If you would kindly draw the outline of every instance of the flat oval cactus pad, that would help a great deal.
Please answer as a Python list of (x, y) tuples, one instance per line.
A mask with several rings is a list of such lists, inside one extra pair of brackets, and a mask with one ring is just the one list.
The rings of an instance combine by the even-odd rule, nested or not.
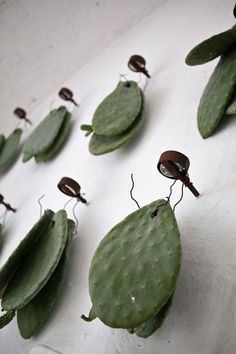
[(144, 338), (146, 338), (153, 334), (155, 331), (161, 327), (169, 311), (172, 304), (173, 299), (172, 295), (168, 300), (167, 302), (157, 314), (146, 322), (145, 322), (139, 326), (134, 328), (133, 331), (137, 336)]
[(144, 107), (142, 107), (140, 112), (137, 118), (126, 131), (118, 135), (110, 137), (106, 136), (98, 135), (94, 133), (91, 138), (89, 144), (89, 151), (94, 155), (99, 155), (114, 151), (115, 150), (119, 148), (125, 144), (135, 136), (139, 131), (144, 121)]
[(17, 311), (17, 319), (18, 327), (23, 338), (27, 339), (33, 336), (42, 326), (47, 319), (55, 304), (59, 295), (65, 276), (69, 259), (71, 246), (73, 237), (73, 233), (75, 228), (75, 224), (72, 220), (68, 220), (68, 235), (66, 245), (60, 260), (55, 270), (44, 287), (40, 291), (32, 300), (21, 309)]
[(92, 125), (94, 133), (101, 135), (108, 136), (112, 136), (120, 134), (128, 129), (130, 125), (134, 122), (138, 115), (141, 109), (142, 102), (141, 91), (137, 83), (133, 81), (128, 81), (124, 82), (119, 82), (115, 90), (100, 103), (93, 116)]
[(35, 160), (37, 163), (41, 162), (45, 162), (51, 159), (57, 154), (64, 144), (70, 132), (71, 124), (71, 114), (68, 112), (65, 117), (62, 125), (57, 137), (55, 139), (52, 146), (49, 149), (43, 153), (35, 156)]
[(100, 243), (93, 257), (89, 273), (89, 287), (90, 295), (93, 306), (93, 311), (101, 321), (111, 327), (118, 328), (133, 328), (145, 322), (157, 314), (166, 303), (174, 291), (180, 267), (181, 257), (181, 250), (180, 235), (174, 214), (169, 204), (160, 207), (156, 217), (152, 218), (151, 216), (156, 207), (164, 204), (165, 200), (158, 200), (136, 211), (128, 216), (111, 230)]
[(41, 289), (46, 283), (54, 271), (61, 257), (67, 238), (67, 218), (65, 210), (61, 210), (56, 213), (50, 226), (30, 251), (24, 258), (24, 262), (21, 263), (3, 294), (2, 301), (2, 308), (7, 311), (10, 310), (16, 310), (21, 308), (27, 304), (32, 298), (34, 298)]
[(0, 154), (1, 152), (1, 151), (4, 145), (5, 141), (5, 136), (2, 134), (0, 134)]
[(226, 114), (229, 115), (236, 115), (236, 96), (235, 94), (232, 100), (226, 110)]
[(235, 90), (236, 80), (236, 48), (226, 53), (222, 56), (211, 77), (204, 91), (199, 104), (198, 113), (198, 127), (201, 134), (203, 138), (209, 137), (215, 130), (223, 117), (228, 106), (231, 100)]
[(193, 66), (203, 64), (212, 60), (225, 53), (230, 49), (236, 44), (236, 28), (233, 28), (213, 36), (205, 40), (196, 46), (190, 51), (185, 60), (186, 64)]
[(49, 149), (52, 145), (58, 134), (66, 116), (68, 112), (66, 106), (62, 106), (57, 109), (52, 110), (46, 117), (35, 129), (26, 141), (23, 147), (23, 162), (28, 161), (32, 157), (43, 153)]
[(21, 137), (22, 133), (22, 130), (18, 128), (19, 129), (15, 129), (5, 141), (2, 148), (0, 152), (0, 170), (3, 170), (8, 168), (11, 164), (17, 155)]
[(38, 239), (45, 233), (49, 226), (49, 222), (53, 217), (54, 213), (51, 210), (47, 209), (42, 216), (38, 221), (27, 234), (14, 251), (0, 270), (0, 290), (1, 292), (11, 278), (15, 271), (17, 267), (21, 262), (25, 256), (30, 250)]

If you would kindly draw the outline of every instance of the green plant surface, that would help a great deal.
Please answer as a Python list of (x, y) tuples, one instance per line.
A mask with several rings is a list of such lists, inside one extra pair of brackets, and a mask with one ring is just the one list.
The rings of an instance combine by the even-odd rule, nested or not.
[(66, 243), (67, 235), (67, 218), (65, 210), (60, 210), (55, 215), (51, 223), (51, 225), (34, 246), (27, 255), (26, 255), (10, 281), (3, 294), (2, 301), (2, 308), (7, 311), (12, 310), (17, 310), (23, 307), (34, 298), (46, 283), (54, 271), (60, 259)]
[(57, 136), (61, 128), (65, 118), (68, 112), (66, 106), (61, 106), (58, 108), (53, 110), (44, 118), (27, 139), (23, 147), (23, 162), (27, 161), (34, 156), (41, 154), (47, 151), (51, 147)]
[(48, 150), (41, 154), (35, 156), (35, 160), (37, 163), (44, 162), (45, 162), (53, 158), (58, 153), (65, 143), (68, 136), (70, 132), (71, 124), (71, 114), (68, 112), (65, 117), (62, 125), (57, 137), (55, 139), (52, 145)]
[(229, 115), (236, 115), (236, 95), (234, 95), (234, 96), (226, 110), (226, 114)]
[(2, 150), (5, 143), (5, 136), (2, 134), (0, 134), (0, 154)]
[(216, 129), (224, 115), (230, 101), (235, 90), (236, 82), (236, 48), (226, 53), (228, 54), (223, 55), (215, 69), (206, 87), (200, 100), (198, 111), (198, 127), (201, 134), (203, 138), (209, 137)]
[(144, 121), (144, 104), (137, 118), (136, 119), (128, 129), (124, 132), (118, 135), (110, 137), (98, 135), (94, 133), (91, 138), (89, 144), (89, 150), (91, 154), (96, 155), (100, 155), (111, 152), (119, 148), (134, 138), (134, 137), (139, 131)]
[(5, 141), (0, 153), (0, 170), (4, 170), (8, 168), (12, 163), (17, 155), (19, 147), (22, 131), (21, 129), (15, 129)]
[[(116, 328), (134, 328), (147, 321), (161, 310), (174, 291), (181, 263), (181, 250), (180, 235), (174, 214), (169, 204), (164, 204), (165, 200), (158, 200), (141, 208), (128, 216), (111, 230), (100, 243), (93, 257), (89, 273), (89, 287), (90, 295), (93, 306), (93, 317), (97, 317), (108, 326)], [(151, 216), (156, 207), (162, 205), (158, 210), (157, 216), (152, 218)]]
[(15, 316), (15, 311), (9, 311), (7, 312), (1, 316), (0, 317), (0, 329), (4, 328), (7, 325), (12, 321)]
[(3, 266), (0, 270), (0, 291), (2, 291), (5, 287), (13, 275), (20, 263), (24, 260), (26, 255), (31, 249), (41, 236), (45, 233), (49, 226), (49, 222), (53, 217), (54, 214), (51, 210), (47, 209), (42, 216), (22, 240)]
[(212, 60), (224, 54), (229, 50), (235, 46), (236, 42), (236, 28), (233, 28), (213, 36), (205, 40), (196, 46), (190, 51), (185, 60), (186, 64), (193, 66), (203, 64)]
[(36, 334), (43, 325), (47, 319), (55, 304), (60, 293), (63, 283), (68, 265), (75, 224), (72, 220), (68, 220), (68, 235), (66, 245), (60, 260), (55, 270), (44, 287), (40, 291), (32, 300), (21, 309), (17, 311), (17, 317), (18, 327), (23, 338), (27, 339), (31, 337)]
[(172, 304), (173, 298), (173, 296), (171, 296), (166, 303), (157, 314), (146, 322), (137, 327), (134, 328), (133, 331), (137, 336), (144, 338), (146, 338), (150, 336), (157, 330), (161, 327), (169, 311)]
[(110, 136), (114, 136), (120, 134), (128, 129), (137, 117), (141, 109), (142, 103), (141, 91), (137, 83), (133, 81), (128, 81), (124, 82), (119, 82), (119, 83), (114, 91), (102, 101), (95, 111), (92, 122), (92, 126), (94, 133), (99, 135)]

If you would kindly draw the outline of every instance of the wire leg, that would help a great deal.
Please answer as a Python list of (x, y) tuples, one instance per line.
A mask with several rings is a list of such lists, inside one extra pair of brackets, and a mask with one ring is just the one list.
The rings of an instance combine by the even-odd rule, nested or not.
[(133, 173), (131, 175), (132, 186), (130, 191), (130, 195), (131, 199), (135, 202), (138, 208), (139, 210), (140, 208), (140, 206), (136, 199), (134, 198), (132, 193), (134, 188), (134, 184)]

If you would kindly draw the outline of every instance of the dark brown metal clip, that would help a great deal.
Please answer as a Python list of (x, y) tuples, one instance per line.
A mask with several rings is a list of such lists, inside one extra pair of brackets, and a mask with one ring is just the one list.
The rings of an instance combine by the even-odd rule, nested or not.
[(145, 60), (142, 56), (138, 55), (132, 55), (129, 60), (128, 62), (128, 66), (131, 71), (143, 73), (146, 77), (150, 78), (151, 77), (148, 72), (145, 66), (146, 65), (146, 61)]
[(188, 157), (181, 153), (176, 151), (165, 151), (161, 156), (158, 163), (157, 167), (160, 173), (166, 177), (172, 179), (179, 180), (193, 193), (195, 197), (198, 197), (200, 194), (193, 185), (189, 178), (188, 173), (188, 171), (190, 164)]
[(31, 125), (32, 125), (32, 122), (27, 118), (27, 114), (25, 110), (23, 108), (17, 107), (13, 112), (19, 119), (24, 120)]
[(235, 4), (233, 12), (235, 19), (236, 17), (236, 4)]
[(58, 93), (59, 97), (64, 100), (66, 101), (70, 101), (71, 102), (76, 106), (78, 107), (79, 106), (77, 102), (73, 99), (73, 92), (69, 89), (65, 87), (63, 87), (63, 89), (62, 87)]
[(3, 195), (1, 193), (0, 195), (0, 204), (4, 205), (8, 212), (9, 211), (16, 212), (16, 209), (12, 207), (11, 206), (10, 204), (5, 202), (4, 199)]
[(87, 204), (87, 200), (82, 197), (81, 192), (80, 194), (81, 189), (80, 185), (74, 180), (71, 178), (67, 177), (63, 177), (57, 185), (60, 191), (65, 194), (73, 198), (75, 198), (78, 200), (76, 201), (81, 201), (82, 203)]

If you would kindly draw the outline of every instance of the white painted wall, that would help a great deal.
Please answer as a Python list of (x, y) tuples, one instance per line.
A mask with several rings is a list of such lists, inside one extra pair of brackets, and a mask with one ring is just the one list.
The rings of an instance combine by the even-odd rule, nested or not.
[(53, 91), (58, 90), (64, 81), (110, 44), (138, 22), (144, 17), (163, 4), (166, 0), (57, 0), (0, 0), (0, 80), (1, 84), (0, 103), (1, 111), (0, 130), (7, 133), (13, 129), (16, 123), (16, 118), (11, 114), (16, 106), (24, 106), (29, 113), (36, 108), (47, 95)]
[[(79, 181), (90, 203), (88, 207), (80, 205), (77, 210), (79, 221), (79, 237), (74, 240), (70, 266), (62, 296), (47, 324), (38, 336), (28, 341), (21, 340), (15, 321), (0, 331), (0, 354), (24, 354), (39, 344), (47, 345), (64, 354), (236, 354), (235, 334), (236, 330), (236, 222), (235, 218), (236, 202), (236, 170), (234, 164), (236, 160), (236, 121), (231, 117), (215, 135), (203, 141), (196, 127), (196, 110), (202, 91), (217, 61), (198, 67), (187, 67), (183, 61), (190, 48), (204, 38), (232, 26), (235, 22), (232, 15), (233, 0), (214, 0), (208, 1), (170, 0), (140, 22), (63, 83), (76, 91), (81, 107), (73, 112), (74, 122), (73, 132), (62, 153), (53, 161), (44, 165), (37, 165), (32, 161), (24, 165), (19, 161), (1, 180), (1, 188), (9, 202), (19, 209), (15, 215), (9, 214), (2, 239), (0, 265), (4, 263), (8, 256), (39, 216), (38, 198), (44, 193), (43, 206), (57, 210), (62, 207), (67, 199), (57, 191), (56, 184), (63, 175), (67, 175)], [(175, 149), (187, 154), (191, 159), (190, 177), (202, 195), (197, 201), (187, 189), (184, 199), (177, 209), (176, 215), (181, 233), (183, 252), (182, 267), (172, 308), (162, 328), (148, 339), (144, 340), (120, 330), (112, 330), (97, 320), (89, 324), (81, 321), (80, 315), (89, 311), (91, 305), (88, 293), (88, 272), (91, 259), (98, 244), (111, 227), (137, 208), (129, 198), (130, 173), (134, 172), (136, 184), (134, 194), (142, 206), (155, 199), (168, 195), (169, 181), (157, 173), (156, 164), (161, 153), (168, 149)], [(146, 123), (136, 140), (119, 151), (100, 157), (91, 156), (88, 152), (88, 141), (80, 130), (80, 123), (89, 122), (97, 105), (116, 85), (119, 72), (127, 72), (126, 60), (129, 55), (136, 52), (145, 55), (148, 68), (152, 76), (146, 91)], [(54, 95), (53, 93), (32, 111), (32, 117), (36, 122), (47, 112)], [(173, 194), (173, 202), (179, 198), (180, 183)], [(137, 78), (136, 74), (130, 74), (130, 78)], [(67, 209), (71, 216), (71, 206)]]

